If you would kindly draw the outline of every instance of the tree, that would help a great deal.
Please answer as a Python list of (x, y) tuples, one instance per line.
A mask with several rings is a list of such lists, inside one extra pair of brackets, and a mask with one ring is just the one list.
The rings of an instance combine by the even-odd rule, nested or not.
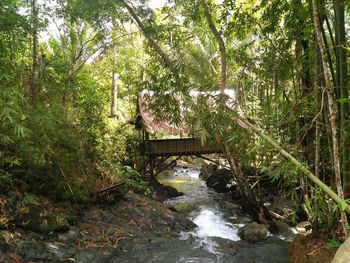
[(350, 141), (349, 143), (350, 138), (347, 132), (347, 128), (349, 123), (349, 104), (348, 100), (349, 94), (348, 89), (348, 78), (347, 55), (346, 42), (347, 44), (345, 26), (345, 8), (344, 1), (333, 1), (335, 21), (335, 40), (336, 62), (336, 76), (338, 87), (336, 87), (336, 96), (338, 101), (339, 115), (338, 113), (339, 118), (340, 140), (342, 148), (342, 155), (341, 164), (343, 183), (345, 197), (350, 197)]
[(38, 24), (39, 18), (38, 19), (39, 11), (39, 5), (37, 0), (32, 0), (32, 53), (32, 74), (31, 78), (30, 95), (32, 103), (34, 106), (39, 87), (38, 79), (39, 77), (39, 70), (38, 51), (38, 30), (39, 22)]
[[(344, 199), (343, 189), (341, 180), (340, 159), (340, 152), (337, 134), (337, 125), (336, 121), (337, 111), (337, 107), (333, 100), (333, 94), (334, 88), (332, 83), (328, 71), (327, 58), (326, 52), (322, 38), (322, 32), (320, 28), (319, 22), (318, 1), (314, 0), (312, 2), (312, 14), (317, 40), (318, 47), (320, 51), (321, 60), (323, 71), (323, 75), (325, 83), (325, 91), (327, 95), (328, 103), (328, 108), (330, 116), (329, 119), (331, 127), (332, 135), (332, 142), (334, 163), (336, 187), (338, 195), (341, 199)], [(343, 230), (343, 234), (347, 237), (347, 227), (348, 225), (346, 216), (343, 212), (342, 218)]]

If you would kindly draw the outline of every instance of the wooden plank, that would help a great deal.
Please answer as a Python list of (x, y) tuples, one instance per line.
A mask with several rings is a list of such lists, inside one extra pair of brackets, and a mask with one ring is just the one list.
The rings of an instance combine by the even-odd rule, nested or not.
[(154, 156), (170, 156), (187, 155), (185, 156), (201, 154), (216, 153), (222, 153), (221, 149), (216, 145), (211, 145), (207, 144), (203, 146), (201, 145), (199, 140), (191, 138), (186, 138), (182, 139), (175, 139), (153, 140), (149, 140), (149, 150), (148, 154)]

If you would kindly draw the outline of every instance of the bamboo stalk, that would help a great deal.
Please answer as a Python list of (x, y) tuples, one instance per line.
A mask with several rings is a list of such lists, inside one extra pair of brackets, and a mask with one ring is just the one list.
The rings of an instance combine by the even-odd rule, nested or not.
[[(250, 128), (250, 130), (264, 139), (277, 150), (287, 159), (299, 167), (300, 171), (303, 173), (312, 181), (318, 186), (338, 204), (341, 204), (345, 201), (337, 195), (332, 189), (325, 184), (318, 178), (304, 165), (296, 159), (289, 153), (280, 146), (276, 141), (266, 134), (260, 129), (255, 125), (251, 123), (246, 119), (241, 117), (239, 117), (240, 120)], [(350, 216), (350, 206), (346, 206), (345, 210)]]

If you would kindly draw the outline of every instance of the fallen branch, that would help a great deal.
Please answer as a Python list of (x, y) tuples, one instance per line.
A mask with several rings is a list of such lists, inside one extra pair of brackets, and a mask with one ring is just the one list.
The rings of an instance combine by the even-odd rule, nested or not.
[[(293, 163), (298, 166), (299, 170), (303, 173), (312, 181), (318, 186), (338, 204), (341, 206), (344, 204), (345, 200), (341, 198), (329, 187), (325, 184), (317, 177), (303, 164), (296, 159), (290, 154), (281, 147), (276, 141), (266, 134), (259, 128), (255, 125), (251, 123), (245, 118), (241, 116), (238, 118), (246, 125), (250, 128), (250, 131), (258, 135), (265, 140), (277, 150), (287, 159)], [(350, 207), (348, 204), (345, 208), (345, 212), (349, 214), (350, 216)]]
[(123, 182), (119, 182), (113, 185), (102, 189), (94, 193), (97, 194), (101, 194), (105, 192), (116, 188), (120, 186), (126, 184)]
[(274, 218), (278, 220), (284, 220), (287, 218), (283, 216), (278, 214), (275, 212), (271, 210), (269, 210), (270, 215)]

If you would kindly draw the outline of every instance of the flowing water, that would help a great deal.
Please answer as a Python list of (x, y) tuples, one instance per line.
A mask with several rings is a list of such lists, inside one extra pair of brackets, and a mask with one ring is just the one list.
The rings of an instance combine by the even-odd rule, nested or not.
[[(189, 241), (191, 245), (190, 249), (198, 251), (203, 251), (203, 253), (186, 253), (180, 258), (172, 262), (187, 262), (185, 263), (205, 262), (221, 263), (228, 262), (287, 262), (287, 255), (284, 242), (272, 237), (260, 244), (251, 244), (240, 240), (238, 233), (239, 228), (252, 221), (247, 215), (243, 214), (238, 204), (229, 202), (229, 196), (224, 194), (217, 193), (211, 189), (207, 188), (205, 182), (199, 178), (199, 170), (191, 168), (175, 167), (173, 173), (163, 173), (158, 176), (158, 181), (165, 185), (169, 185), (186, 194), (176, 198), (169, 199), (165, 202), (176, 208), (176, 210), (186, 215), (198, 226), (194, 231), (182, 233), (180, 239)], [(234, 251), (238, 250), (238, 254)]]

